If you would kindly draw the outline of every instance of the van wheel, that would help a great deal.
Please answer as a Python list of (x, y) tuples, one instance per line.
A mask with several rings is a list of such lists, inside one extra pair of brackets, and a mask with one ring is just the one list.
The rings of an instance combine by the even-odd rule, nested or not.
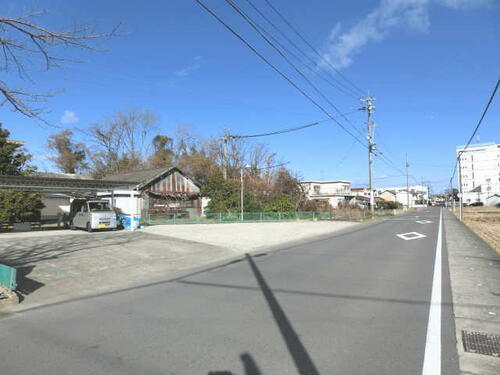
[(89, 232), (89, 233), (93, 231), (90, 223), (87, 223), (86, 228), (87, 232)]
[(75, 230), (76, 228), (72, 220), (70, 223), (70, 228), (71, 230)]

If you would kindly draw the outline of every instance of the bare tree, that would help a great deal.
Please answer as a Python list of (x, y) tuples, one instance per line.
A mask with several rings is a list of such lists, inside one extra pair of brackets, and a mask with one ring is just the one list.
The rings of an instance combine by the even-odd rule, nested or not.
[(157, 117), (152, 111), (130, 108), (130, 109), (119, 111), (104, 119), (99, 123), (92, 126), (88, 129), (83, 131), (87, 137), (90, 145), (88, 151), (92, 171), (95, 176), (103, 176), (108, 174), (128, 172), (143, 166), (150, 155), (152, 135), (158, 131), (157, 122)]
[[(14, 70), (22, 78), (26, 80), (32, 80), (27, 68), (34, 61), (40, 61), (44, 69), (48, 70), (67, 60), (63, 57), (57, 56), (55, 52), (60, 46), (78, 49), (97, 51), (96, 47), (92, 46), (92, 41), (98, 39), (117, 35), (119, 25), (109, 32), (101, 33), (95, 31), (95, 25), (80, 25), (68, 30), (57, 31), (43, 26), (34, 21), (36, 17), (41, 15), (45, 12), (35, 12), (15, 17), (8, 17), (0, 16), (0, 71), (7, 73)], [(0, 79), (0, 93), (3, 98), (0, 102), (0, 106), (9, 104), (13, 110), (19, 112), (27, 117), (40, 119), (43, 109), (38, 107), (38, 103), (44, 102), (52, 94), (42, 93), (34, 93), (26, 90), (10, 87), (6, 81)]]

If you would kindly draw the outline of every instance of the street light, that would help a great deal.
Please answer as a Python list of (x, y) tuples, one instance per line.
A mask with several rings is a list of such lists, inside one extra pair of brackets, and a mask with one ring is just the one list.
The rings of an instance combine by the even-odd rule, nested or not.
[(243, 177), (244, 169), (250, 169), (251, 167), (251, 165), (247, 164), (241, 168), (240, 169), (240, 207), (241, 211), (240, 216), (240, 220), (243, 221), (244, 209), (244, 182)]

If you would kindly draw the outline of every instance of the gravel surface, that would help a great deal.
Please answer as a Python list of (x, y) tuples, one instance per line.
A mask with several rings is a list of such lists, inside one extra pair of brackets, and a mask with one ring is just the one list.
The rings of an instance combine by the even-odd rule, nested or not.
[(201, 242), (216, 246), (223, 247), (236, 252), (240, 252), (251, 251), (279, 245), (283, 243), (294, 241), (305, 238), (321, 235), (340, 230), (359, 224), (354, 222), (328, 221), (312, 222), (288, 222), (266, 223), (241, 223), (219, 224), (195, 224), (173, 225), (160, 225), (143, 228), (143, 232), (198, 242)]

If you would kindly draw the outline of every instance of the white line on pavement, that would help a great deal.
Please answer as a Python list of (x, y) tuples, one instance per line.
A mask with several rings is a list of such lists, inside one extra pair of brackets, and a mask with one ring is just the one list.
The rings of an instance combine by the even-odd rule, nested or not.
[(416, 223), (421, 224), (429, 224), (433, 222), (429, 220), (418, 220), (420, 221), (416, 221)]
[(396, 236), (402, 239), (407, 241), (416, 239), (425, 238), (426, 236), (426, 235), (416, 232), (407, 232), (409, 233), (396, 234)]
[(442, 209), (440, 209), (439, 226), (436, 249), (432, 289), (429, 313), (425, 350), (422, 375), (441, 375), (441, 312), (442, 268)]

